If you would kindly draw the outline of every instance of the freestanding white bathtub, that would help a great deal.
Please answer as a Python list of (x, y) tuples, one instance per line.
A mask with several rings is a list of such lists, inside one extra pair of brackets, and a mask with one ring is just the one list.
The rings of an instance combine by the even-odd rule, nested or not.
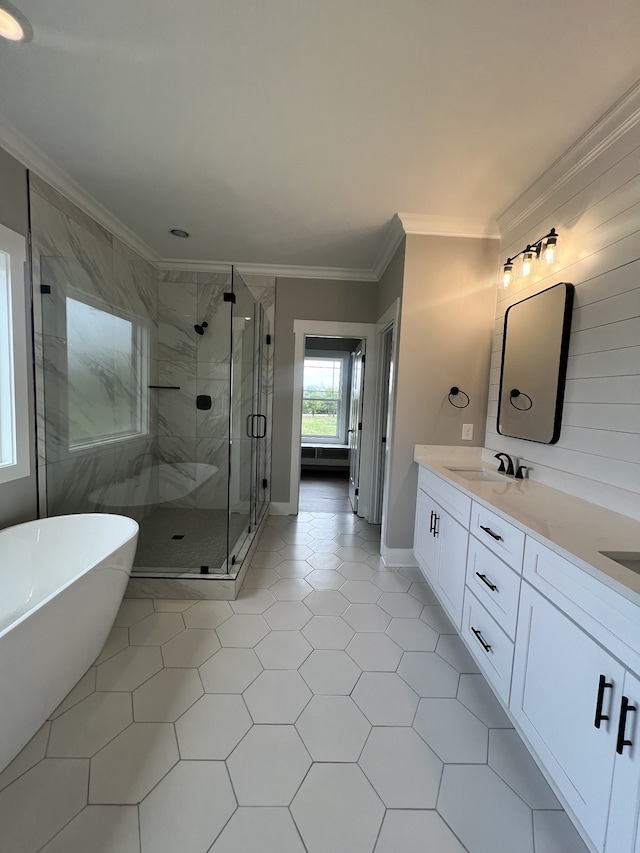
[(22, 524), (0, 531), (0, 771), (13, 759), (92, 664), (101, 651), (112, 626), (128, 581), (137, 545), (138, 524), (128, 517), (105, 514), (78, 514), (49, 518)]

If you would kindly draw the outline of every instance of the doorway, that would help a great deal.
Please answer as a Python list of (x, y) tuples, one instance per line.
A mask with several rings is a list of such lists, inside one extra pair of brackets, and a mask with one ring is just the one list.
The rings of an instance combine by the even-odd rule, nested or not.
[[(294, 325), (295, 346), (294, 365), (293, 410), (291, 444), (290, 498), (286, 514), (296, 514), (300, 508), (300, 490), (302, 462), (313, 456), (316, 461), (315, 467), (338, 469), (343, 466), (349, 478), (349, 432), (351, 420), (351, 401), (352, 353), (360, 347), (375, 369), (370, 370), (361, 362), (359, 372), (359, 418), (356, 422), (359, 463), (356, 470), (352, 471), (354, 478), (352, 490), (358, 489), (356, 510), (358, 515), (368, 520), (371, 502), (373, 447), (373, 429), (375, 420), (376, 390), (375, 378), (376, 325), (370, 324), (295, 320)], [(314, 439), (314, 447), (304, 446), (310, 444), (303, 433), (303, 417), (312, 420), (310, 412), (303, 413), (305, 398), (305, 361), (308, 340), (316, 345), (321, 338), (326, 342), (330, 339), (342, 339), (341, 348), (347, 360), (341, 376), (348, 377), (348, 389), (339, 408), (336, 400), (335, 420), (329, 424), (329, 411), (324, 412), (325, 421), (320, 421), (320, 410), (316, 407), (316, 420), (318, 427), (323, 422), (327, 433), (325, 441)], [(348, 504), (345, 509), (353, 508)], [(334, 368), (338, 372), (337, 364)]]
[(305, 336), (301, 428), (301, 459), (299, 505), (299, 511), (357, 511), (359, 467), (359, 448), (358, 423), (361, 419), (362, 385), (364, 365), (362, 358), (364, 347), (362, 340), (354, 338)]

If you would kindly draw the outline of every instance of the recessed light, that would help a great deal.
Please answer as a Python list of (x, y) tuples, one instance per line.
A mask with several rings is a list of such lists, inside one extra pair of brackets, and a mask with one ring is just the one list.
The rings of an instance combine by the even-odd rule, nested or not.
[(170, 229), (169, 233), (176, 237), (183, 238), (189, 238), (190, 236), (189, 232), (186, 231), (181, 229)]
[(9, 3), (3, 0), (0, 3), (0, 37), (13, 42), (29, 42), (33, 37), (33, 31), (30, 24), (18, 10)]

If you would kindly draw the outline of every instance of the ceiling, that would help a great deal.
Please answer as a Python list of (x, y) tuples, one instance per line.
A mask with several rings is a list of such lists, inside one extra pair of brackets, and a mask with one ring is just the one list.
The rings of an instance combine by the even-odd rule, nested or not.
[[(277, 0), (110, 0), (102, 3), (83, 0), (13, 0), (33, 26), (34, 40), (27, 45), (0, 44), (0, 112), (6, 133), (14, 132), (98, 201), (149, 247), (149, 257), (363, 271), (374, 269), (388, 225), (396, 212), (452, 217), (473, 217), (489, 223), (640, 77), (640, 3), (636, 0), (534, 0)], [(168, 235), (169, 228), (184, 228), (193, 235), (186, 241)]]

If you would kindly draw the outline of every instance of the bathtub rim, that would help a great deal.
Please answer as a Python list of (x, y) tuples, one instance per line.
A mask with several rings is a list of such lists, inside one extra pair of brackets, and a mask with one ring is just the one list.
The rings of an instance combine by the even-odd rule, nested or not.
[[(0, 543), (3, 535), (21, 528), (45, 524), (49, 526), (61, 519), (105, 518), (122, 520), (124, 522), (128, 522), (131, 528), (129, 535), (125, 536), (114, 545), (111, 550), (102, 554), (96, 559), (76, 573), (37, 603), (0, 630), (0, 640), (7, 634), (61, 593), (70, 586), (92, 570), (108, 557), (126, 546), (139, 534), (139, 523), (127, 516), (114, 513), (96, 513), (71, 513), (58, 516), (50, 516), (40, 519), (36, 519), (7, 527), (0, 530)], [(131, 568), (127, 573), (131, 577)], [(126, 531), (126, 523), (122, 525)]]

